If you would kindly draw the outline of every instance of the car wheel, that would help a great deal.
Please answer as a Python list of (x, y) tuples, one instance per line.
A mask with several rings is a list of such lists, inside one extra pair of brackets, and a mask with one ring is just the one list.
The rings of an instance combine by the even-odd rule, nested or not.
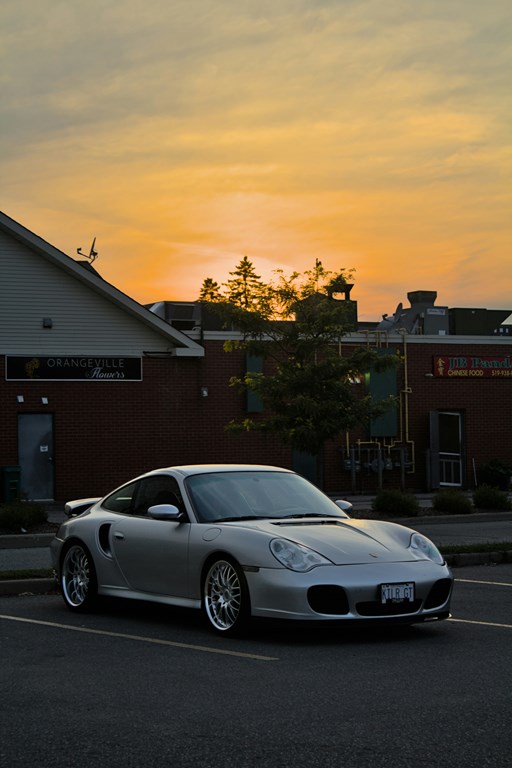
[(76, 611), (86, 611), (92, 608), (97, 598), (97, 580), (93, 560), (87, 548), (82, 543), (76, 542), (69, 545), (65, 551), (62, 558), (60, 584), (64, 601), (69, 609)]
[(207, 618), (214, 630), (226, 634), (236, 634), (242, 631), (247, 625), (250, 614), (250, 602), (246, 579), (239, 565), (229, 559), (219, 559), (212, 563), (208, 570), (204, 581), (203, 596), (203, 607)]

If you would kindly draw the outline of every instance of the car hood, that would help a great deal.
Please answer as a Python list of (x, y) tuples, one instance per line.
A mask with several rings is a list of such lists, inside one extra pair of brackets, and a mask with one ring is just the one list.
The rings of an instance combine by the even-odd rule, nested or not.
[(408, 547), (412, 531), (397, 524), (377, 521), (325, 518), (250, 521), (234, 525), (263, 531), (274, 537), (282, 537), (308, 547), (323, 555), (336, 565), (363, 563), (407, 561), (417, 560)]

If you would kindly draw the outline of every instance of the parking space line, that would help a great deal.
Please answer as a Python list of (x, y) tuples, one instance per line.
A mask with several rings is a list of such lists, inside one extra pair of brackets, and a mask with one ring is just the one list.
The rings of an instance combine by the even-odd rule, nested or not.
[(143, 636), (134, 635), (94, 629), (52, 622), (30, 619), (27, 618), (0, 614), (0, 619), (32, 624), (63, 629), (90, 634), (133, 640), (155, 644), (209, 653), (231, 656), (259, 661), (278, 661), (278, 657), (273, 657), (210, 647), (164, 640)]
[(512, 583), (501, 582), (487, 581), (483, 580), (463, 579), (456, 578), (455, 580), (457, 583), (462, 582), (466, 583), (483, 584), (497, 586), (512, 587)]
[(506, 624), (473, 620), (459, 619), (451, 617), (447, 620), (451, 622), (461, 623), (491, 627), (497, 628), (501, 628), (512, 629), (512, 624)]

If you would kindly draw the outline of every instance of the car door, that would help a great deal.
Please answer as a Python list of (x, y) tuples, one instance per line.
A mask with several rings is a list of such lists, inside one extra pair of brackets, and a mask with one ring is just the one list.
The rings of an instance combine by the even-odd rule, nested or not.
[[(190, 596), (188, 558), (190, 526), (188, 519), (182, 521), (156, 520), (147, 515), (148, 507), (163, 503), (173, 503), (179, 507), (183, 504), (176, 479), (165, 475), (156, 475), (141, 479), (134, 488), (129, 506), (125, 506), (123, 514), (117, 516), (110, 529), (110, 542), (112, 554), (130, 587), (135, 591), (186, 598)], [(107, 508), (116, 506), (116, 498), (106, 501)]]

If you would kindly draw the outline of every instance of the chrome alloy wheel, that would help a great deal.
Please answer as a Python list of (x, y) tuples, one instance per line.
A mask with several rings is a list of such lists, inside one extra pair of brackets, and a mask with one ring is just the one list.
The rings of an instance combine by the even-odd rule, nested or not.
[(94, 599), (96, 590), (94, 568), (91, 558), (85, 547), (80, 544), (72, 544), (65, 553), (61, 570), (61, 584), (63, 596), (68, 607), (75, 609), (85, 608)]
[(239, 569), (233, 562), (226, 560), (218, 560), (209, 568), (204, 584), (204, 608), (209, 621), (216, 630), (228, 633), (240, 628), (245, 619), (248, 607), (247, 593), (243, 575)]

